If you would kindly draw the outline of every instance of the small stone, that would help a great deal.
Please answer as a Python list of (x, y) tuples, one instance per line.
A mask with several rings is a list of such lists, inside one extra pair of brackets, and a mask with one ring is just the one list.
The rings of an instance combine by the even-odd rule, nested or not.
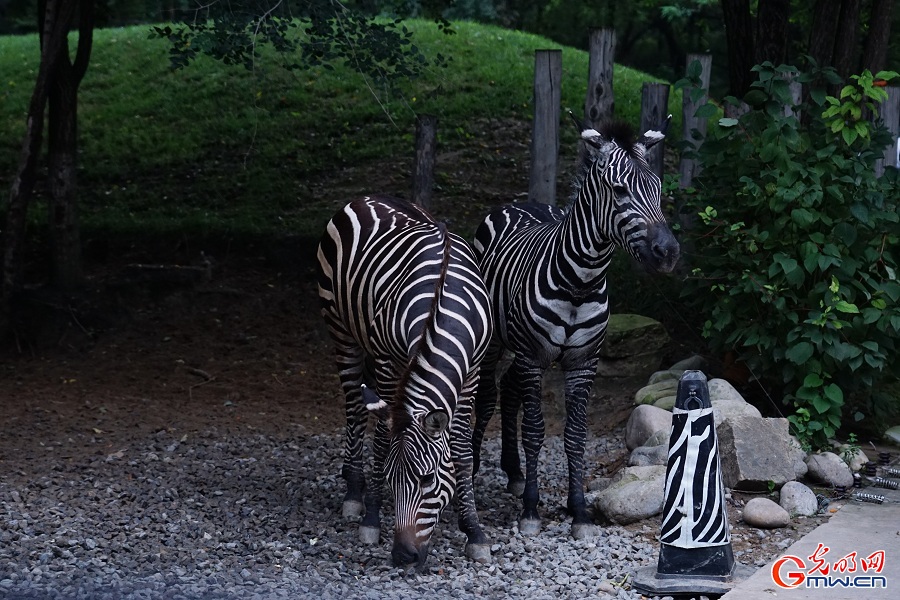
[(788, 512), (778, 504), (767, 498), (758, 497), (749, 500), (744, 508), (742, 517), (745, 523), (751, 526), (766, 529), (778, 528), (787, 526), (790, 522), (790, 516)]
[(787, 511), (791, 515), (812, 516), (818, 511), (818, 502), (814, 492), (809, 488), (800, 482), (792, 481), (786, 483), (780, 491), (779, 505)]

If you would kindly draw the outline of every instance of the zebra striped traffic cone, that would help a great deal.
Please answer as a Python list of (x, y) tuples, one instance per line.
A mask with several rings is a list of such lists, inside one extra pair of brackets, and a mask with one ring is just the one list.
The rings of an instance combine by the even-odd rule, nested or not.
[(652, 595), (675, 595), (694, 593), (715, 595), (727, 593), (737, 581), (751, 575), (752, 569), (735, 563), (727, 517), (715, 425), (706, 377), (701, 371), (686, 371), (680, 379), (673, 413), (660, 538), (661, 547), (656, 569), (649, 567), (638, 571), (634, 585), (637, 590)]

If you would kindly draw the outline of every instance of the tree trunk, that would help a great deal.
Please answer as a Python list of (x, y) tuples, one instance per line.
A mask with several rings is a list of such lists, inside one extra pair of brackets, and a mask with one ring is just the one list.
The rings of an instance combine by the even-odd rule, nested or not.
[(71, 66), (66, 56), (59, 61), (54, 72), (54, 80), (49, 93), (48, 116), (48, 142), (49, 240), (52, 270), (51, 281), (58, 289), (66, 291), (75, 288), (83, 279), (80, 249), (80, 239), (77, 216), (76, 154), (77, 150), (77, 84), (74, 80)]
[(752, 67), (755, 54), (754, 48), (753, 29), (749, 0), (722, 0), (721, 3), (726, 33), (726, 38), (728, 53), (729, 94), (741, 98), (748, 92), (753, 81)]
[(67, 37), (62, 40), (54, 72), (53, 83), (49, 92), (48, 141), (49, 233), (52, 265), (52, 283), (60, 290), (69, 291), (83, 282), (83, 272), (77, 204), (77, 110), (78, 88), (87, 68), (92, 46), (93, 18), (93, 4), (92, 0), (76, 1), (80, 6), (78, 48), (74, 63), (70, 63)]
[(41, 59), (32, 96), (29, 105), (19, 164), (10, 189), (3, 243), (2, 288), (0, 292), (0, 330), (6, 331), (10, 324), (10, 302), (20, 284), (25, 240), (25, 228), (28, 205), (35, 184), (37, 163), (42, 143), (45, 107), (47, 103), (51, 77), (75, 10), (76, 2), (62, 0), (47, 0), (41, 3), (38, 13), (41, 35)]
[(859, 23), (859, 19), (861, 0), (843, 0), (838, 18), (838, 23), (833, 52), (834, 66), (839, 75), (845, 79), (857, 69), (857, 59), (859, 55), (857, 47), (857, 31)]
[(869, 22), (868, 34), (866, 39), (862, 63), (862, 68), (870, 70), (873, 74), (885, 69), (887, 64), (887, 53), (890, 39), (891, 21), (891, 11), (895, 0), (873, 0)]
[(756, 45), (756, 63), (760, 64), (768, 60), (776, 66), (786, 63), (787, 57), (788, 25), (790, 6), (789, 0), (760, 0), (758, 5)]
[(841, 5), (841, 0), (818, 0), (813, 11), (813, 17), (808, 46), (809, 54), (820, 67), (834, 65), (833, 61), (834, 43), (838, 22), (838, 17)]

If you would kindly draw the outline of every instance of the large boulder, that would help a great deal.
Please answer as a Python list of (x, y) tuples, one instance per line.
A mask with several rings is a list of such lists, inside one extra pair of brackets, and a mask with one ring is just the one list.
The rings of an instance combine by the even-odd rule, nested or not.
[(645, 445), (648, 439), (656, 433), (662, 431), (671, 431), (672, 414), (665, 410), (649, 405), (640, 405), (633, 410), (626, 424), (625, 431), (625, 438), (627, 450), (633, 450), (638, 447)]
[(772, 481), (778, 487), (795, 478), (795, 468), (790, 449), (790, 438), (787, 419), (765, 418), (745, 415), (727, 418), (717, 429), (724, 486), (728, 488), (759, 491), (766, 490)]
[(663, 355), (663, 349), (670, 340), (669, 336), (662, 324), (651, 318), (634, 314), (611, 314), (605, 340), (600, 353), (599, 374), (606, 377), (647, 377), (659, 368)]
[(746, 416), (761, 417), (760, 411), (746, 401), (738, 391), (727, 381), (723, 379), (714, 378), (708, 381), (708, 387), (716, 425), (717, 429), (724, 420), (730, 417)]

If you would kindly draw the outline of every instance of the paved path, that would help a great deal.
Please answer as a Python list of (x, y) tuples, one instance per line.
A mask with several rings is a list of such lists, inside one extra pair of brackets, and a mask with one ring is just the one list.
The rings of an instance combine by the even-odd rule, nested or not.
[[(900, 491), (880, 488), (868, 487), (862, 491), (886, 496), (884, 504), (877, 504), (847, 501), (829, 521), (809, 533), (786, 550), (783, 556), (757, 571), (726, 594), (720, 600), (863, 600), (900, 599)], [(779, 587), (773, 579), (772, 566), (780, 560), (787, 560), (778, 571), (786, 582), (792, 582), (789, 572), (808, 572), (816, 563), (810, 559), (821, 543), (828, 553), (820, 552), (826, 563), (833, 565), (852, 552), (856, 552), (858, 570), (854, 573), (829, 573), (834, 577), (860, 584), (884, 582), (885, 587), (867, 588), (852, 588), (835, 586), (833, 582), (807, 578), (792, 590)], [(879, 551), (884, 551), (884, 566), (880, 573), (862, 571), (859, 560)], [(795, 556), (804, 563), (805, 569), (797, 564), (785, 556)]]

